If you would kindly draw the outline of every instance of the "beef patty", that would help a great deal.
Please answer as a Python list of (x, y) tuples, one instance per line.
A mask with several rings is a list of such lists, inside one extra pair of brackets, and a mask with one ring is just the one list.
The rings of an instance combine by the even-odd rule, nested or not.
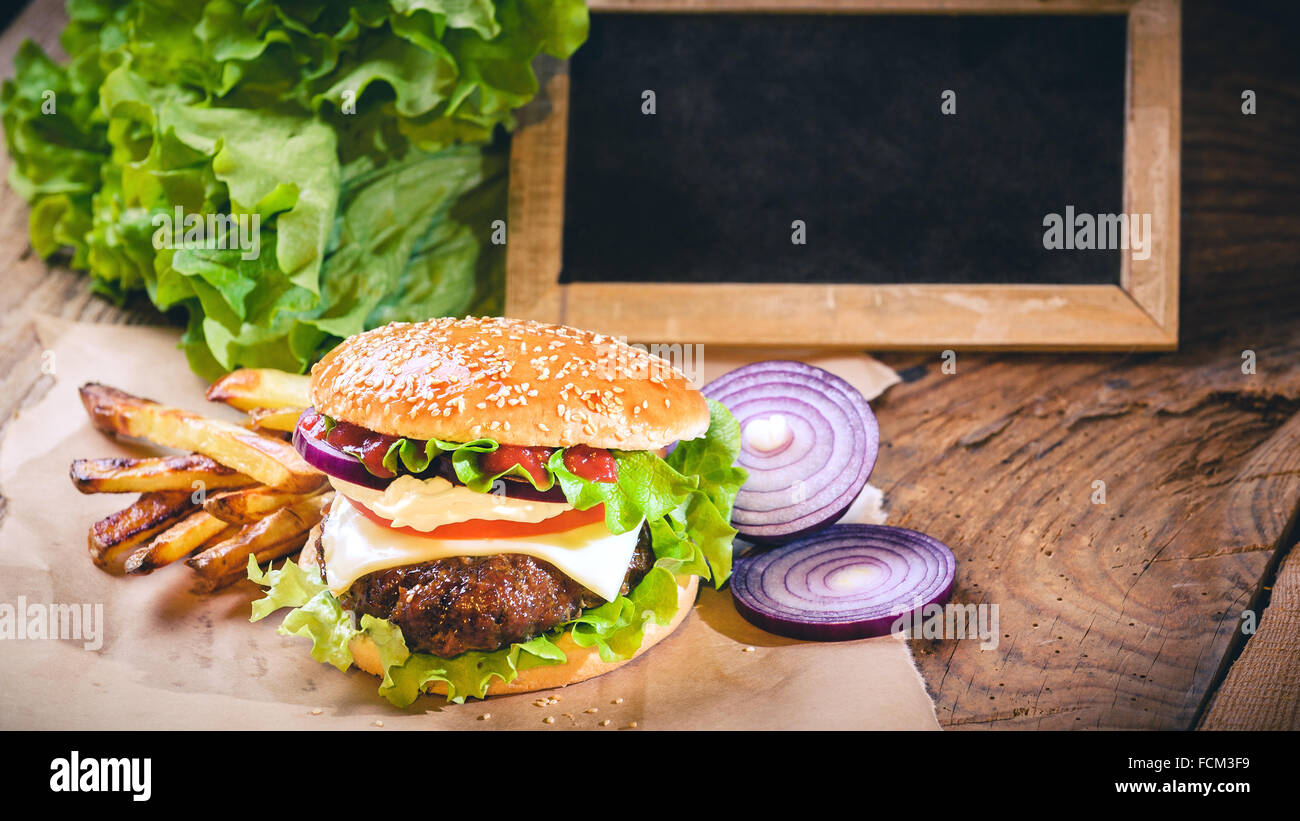
[[(488, 556), (454, 557), (378, 571), (357, 579), (341, 599), (344, 609), (397, 623), (410, 650), (448, 658), (470, 650), (490, 651), (530, 639), (578, 616), (582, 610), (599, 605), (605, 601), (544, 560), (521, 554), (501, 554)], [(647, 573), (654, 561), (649, 530), (643, 525), (620, 593), (625, 596)], [(325, 565), (324, 550), (318, 538), (316, 546), (323, 574)]]

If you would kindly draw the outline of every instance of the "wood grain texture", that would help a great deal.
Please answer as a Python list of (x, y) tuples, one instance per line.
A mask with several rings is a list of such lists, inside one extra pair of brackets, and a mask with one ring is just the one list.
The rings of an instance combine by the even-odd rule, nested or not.
[(1217, 692), (1200, 728), (1211, 730), (1300, 730), (1300, 670), (1300, 655), (1297, 651), (1296, 637), (1300, 635), (1300, 554), (1292, 553), (1287, 559), (1271, 592), (1271, 599), (1255, 634)]
[(542, 84), (538, 99), (521, 114), (521, 128), (513, 135), (509, 175), (512, 181), (527, 180), (527, 184), (509, 185), (508, 221), (511, 226), (530, 226), (528, 230), (512, 232), (512, 239), (507, 245), (507, 272), (529, 272), (522, 276), (507, 274), (506, 285), (506, 315), (532, 318), (559, 317), (564, 314), (562, 291), (556, 287), (561, 267), (561, 247), (565, 177), (565, 150), (567, 135), (567, 117), (554, 115), (554, 106), (562, 106), (568, 97), (567, 64), (561, 64)]
[(1172, 349), (1177, 343), (1126, 292), (1112, 285), (826, 285), (764, 284), (573, 283), (549, 289), (560, 294), (551, 304), (563, 304), (563, 314), (553, 320), (647, 341), (769, 346), (775, 343), (868, 348), (874, 351), (961, 347), (967, 350), (1089, 350)]
[(1181, 0), (1140, 0), (1116, 5), (1078, 0), (1049, 4), (980, 0), (958, 4), (864, 0), (811, 4), (677, 1), (592, 3), (592, 9), (645, 12), (702, 11), (819, 11), (848, 13), (943, 12), (1127, 12), (1129, 16), (1129, 58), (1124, 155), (1124, 200), (1127, 213), (1150, 214), (1155, 247), (1146, 260), (1122, 254), (1121, 286), (951, 285), (560, 283), (568, 106), (568, 76), (563, 71), (547, 84), (542, 98), (532, 104), (512, 145), (510, 182), (512, 241), (507, 260), (506, 314), (590, 328), (642, 341), (745, 345), (785, 344), (865, 347), (875, 350), (909, 350), (963, 346), (971, 350), (1173, 350), (1178, 345), (1181, 90), (1180, 85)]
[[(923, 378), (894, 388), (876, 408), (887, 443), (873, 478), (889, 500), (891, 522), (929, 532), (952, 546), (960, 562), (954, 601), (999, 605), (1002, 638), (997, 650), (981, 651), (977, 642), (948, 641), (917, 645), (918, 663), (936, 698), (941, 722), (949, 726), (1056, 728), (1190, 728), (1230, 642), (1240, 611), (1247, 606), (1300, 494), (1300, 476), (1289, 466), (1300, 443), (1300, 425), (1284, 421), (1300, 404), (1300, 386), (1294, 374), (1262, 395), (1240, 368), (1238, 351), (1221, 351), (1221, 367), (1211, 366), (1204, 348), (1189, 356), (1063, 359), (1036, 355), (1015, 360), (959, 354), (957, 375), (946, 375), (931, 361)], [(1096, 482), (1104, 482), (1105, 504), (1095, 504)]]
[(1122, 287), (1168, 338), (1178, 339), (1178, 312), (1180, 217), (1181, 65), (1181, 0), (1141, 0), (1129, 13), (1130, 70), (1125, 139), (1124, 190), (1126, 214), (1151, 214), (1151, 236), (1146, 239), (1154, 246), (1146, 260), (1123, 254)]

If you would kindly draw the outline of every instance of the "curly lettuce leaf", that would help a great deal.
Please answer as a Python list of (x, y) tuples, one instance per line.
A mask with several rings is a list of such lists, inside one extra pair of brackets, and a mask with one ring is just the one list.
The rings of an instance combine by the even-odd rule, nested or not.
[(701, 476), (700, 488), (714, 503), (723, 518), (729, 520), (736, 494), (747, 478), (746, 472), (734, 464), (741, 450), (741, 432), (739, 424), (722, 404), (712, 399), (706, 399), (710, 412), (710, 424), (705, 437), (680, 442), (667, 459), (668, 464), (683, 474)]
[(617, 479), (613, 482), (599, 482), (587, 480), (570, 472), (565, 465), (562, 451), (556, 451), (546, 465), (560, 484), (569, 503), (579, 510), (586, 510), (598, 504), (604, 504), (606, 526), (615, 534), (626, 532), (640, 525), (643, 520), (657, 520), (682, 503), (690, 494), (698, 489), (698, 479), (681, 474), (656, 455), (647, 451), (613, 451), (612, 455), (617, 465)]
[(428, 440), (422, 444), (417, 441), (403, 438), (396, 441), (390, 446), (383, 461), (383, 467), (394, 473), (403, 473), (419, 474), (427, 471), (434, 459), (445, 453), (453, 453), (453, 461), (463, 452), (467, 458), (477, 461), (477, 454), (494, 451), (500, 446), (494, 440), (482, 438), (463, 443), (457, 443), (436, 439)]

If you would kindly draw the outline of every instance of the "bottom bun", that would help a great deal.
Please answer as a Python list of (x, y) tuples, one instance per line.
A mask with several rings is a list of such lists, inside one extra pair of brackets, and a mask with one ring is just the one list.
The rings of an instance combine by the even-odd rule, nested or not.
[[(569, 659), (565, 664), (539, 666), (520, 671), (514, 680), (508, 683), (494, 677), (487, 690), (487, 696), (530, 692), (567, 686), (610, 672), (636, 659), (673, 632), (683, 621), (692, 608), (698, 591), (699, 576), (677, 577), (678, 593), (678, 609), (669, 624), (662, 626), (652, 621), (646, 624), (641, 646), (631, 658), (607, 663), (601, 659), (597, 647), (582, 647), (575, 643), (568, 631), (555, 643)], [(383, 670), (376, 645), (367, 636), (358, 636), (348, 643), (355, 665), (366, 672), (382, 678)], [(299, 565), (306, 568), (317, 568), (315, 550), (303, 550)], [(445, 682), (431, 680), (422, 691), (443, 695), (447, 693)]]

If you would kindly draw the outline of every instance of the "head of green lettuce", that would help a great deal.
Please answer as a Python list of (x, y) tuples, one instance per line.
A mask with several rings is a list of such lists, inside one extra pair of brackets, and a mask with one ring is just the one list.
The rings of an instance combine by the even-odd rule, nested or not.
[(504, 249), (490, 238), (505, 219), (505, 142), (501, 132), (514, 126), (513, 112), (539, 91), (532, 61), (540, 52), (566, 58), (586, 39), (589, 21), (583, 0), (369, 0), (353, 3), (295, 3), (272, 0), (69, 0), (61, 45), (71, 59), (60, 64), (29, 40), (16, 52), (14, 76), (0, 87), (0, 118), (12, 163), (8, 184), (31, 204), (29, 232), (33, 249), (45, 258), (64, 249), (72, 267), (90, 272), (92, 290), (116, 301), (143, 292), (156, 308), (186, 323), (181, 345), (194, 371), (210, 380), (241, 366), (301, 371), (343, 337), (393, 321), (499, 311), (504, 279)]

